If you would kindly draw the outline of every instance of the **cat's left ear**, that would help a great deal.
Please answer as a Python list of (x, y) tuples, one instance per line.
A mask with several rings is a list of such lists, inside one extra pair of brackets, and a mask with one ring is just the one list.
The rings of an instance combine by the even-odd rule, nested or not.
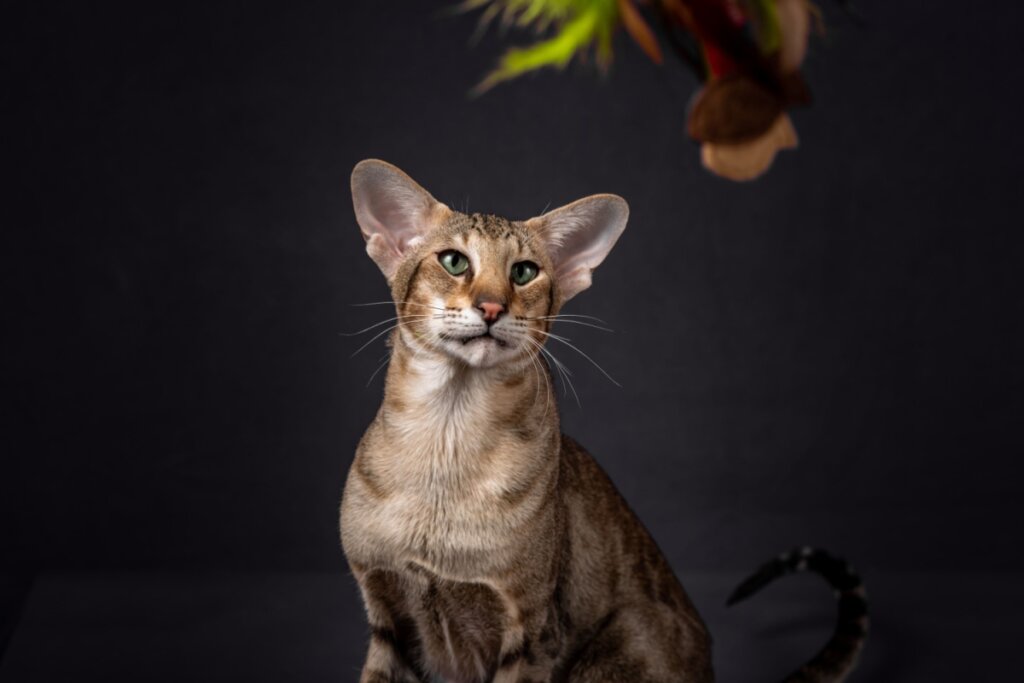
[(601, 264), (625, 228), (629, 214), (628, 203), (618, 195), (601, 194), (584, 198), (527, 221), (527, 227), (541, 235), (554, 265), (556, 282), (563, 303), (590, 286), (594, 269)]
[(390, 282), (397, 271), (407, 252), (414, 247), (450, 213), (450, 209), (438, 201), (404, 172), (392, 165), (376, 159), (368, 159), (357, 164), (352, 172), (351, 185), (355, 213), (369, 254)]

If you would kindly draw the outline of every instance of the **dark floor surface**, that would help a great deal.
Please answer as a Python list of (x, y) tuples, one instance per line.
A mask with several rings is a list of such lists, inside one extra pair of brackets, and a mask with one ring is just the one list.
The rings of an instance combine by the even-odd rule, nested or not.
[[(344, 682), (357, 680), (366, 638), (364, 619), (353, 582), (344, 574), (55, 574), (36, 577), (30, 584), (20, 577), (1, 577), (0, 606), (10, 636), (0, 667), (2, 683), (82, 681), (151, 681)], [(955, 574), (941, 575), (875, 573), (867, 576), (872, 612), (872, 633), (861, 665), (850, 681), (921, 682), (1022, 680), (1011, 664), (1018, 652), (1024, 588), (1016, 575)], [(715, 637), (715, 662), (719, 680), (734, 683), (777, 680), (824, 643), (834, 620), (834, 605), (827, 588), (812, 576), (790, 577), (744, 604), (726, 610), (721, 604), (741, 575), (697, 574), (682, 577)]]

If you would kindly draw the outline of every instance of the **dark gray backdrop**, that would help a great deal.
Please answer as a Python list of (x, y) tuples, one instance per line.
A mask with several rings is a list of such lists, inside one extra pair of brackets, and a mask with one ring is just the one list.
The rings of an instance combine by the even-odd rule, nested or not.
[(384, 348), (381, 342), (351, 359), (361, 341), (339, 336), (387, 316), (386, 309), (349, 306), (388, 297), (383, 280), (363, 251), (347, 189), (348, 173), (365, 156), (389, 159), (451, 205), (523, 218), (596, 191), (621, 193), (631, 204), (632, 220), (618, 247), (569, 311), (602, 316), (617, 332), (562, 329), (623, 385), (618, 389), (569, 349), (552, 348), (572, 369), (583, 406), (563, 400), (564, 428), (591, 448), (680, 569), (744, 568), (797, 542), (827, 545), (874, 571), (922, 568), (1020, 571), (1024, 563), (1018, 542), (1022, 396), (1021, 211), (1020, 4), (990, 4), (976, 15), (864, 2), (860, 28), (827, 4), (828, 34), (814, 39), (805, 70), (817, 103), (793, 115), (803, 147), (781, 156), (767, 177), (746, 186), (724, 182), (699, 169), (697, 149), (684, 138), (685, 105), (696, 84), (678, 61), (654, 68), (622, 36), (608, 77), (579, 66), (522, 79), (474, 100), (466, 93), (494, 62), (502, 44), (492, 33), (475, 49), (466, 45), (476, 18), (445, 15), (441, 2), (336, 2), (189, 6), (179, 3), (6, 5), (0, 22), (5, 120), (3, 382), (8, 403), (0, 480), (0, 567), (5, 571), (165, 568), (344, 569), (336, 537), (336, 509), (350, 457), (381, 396), (380, 377), (365, 386)]

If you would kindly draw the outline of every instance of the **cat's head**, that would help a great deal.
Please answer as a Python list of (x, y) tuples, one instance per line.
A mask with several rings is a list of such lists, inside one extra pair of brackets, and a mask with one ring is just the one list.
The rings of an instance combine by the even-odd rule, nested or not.
[(602, 262), (626, 226), (629, 205), (619, 196), (606, 194), (590, 196), (526, 221), (512, 221), (495, 216), (459, 213), (442, 204), (398, 168), (379, 160), (364, 160), (355, 167), (351, 181), (355, 211), (369, 254), (388, 280), (397, 307), (401, 337), (416, 348), (441, 353), (475, 367), (489, 367), (536, 355), (554, 316), (566, 301), (590, 286), (592, 270)]

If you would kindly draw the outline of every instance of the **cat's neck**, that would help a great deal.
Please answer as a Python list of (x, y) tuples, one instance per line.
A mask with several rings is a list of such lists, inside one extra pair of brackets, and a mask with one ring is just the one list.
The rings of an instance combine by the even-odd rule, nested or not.
[(393, 348), (388, 370), (384, 399), (379, 417), (385, 429), (408, 449), (429, 453), (445, 459), (461, 456), (463, 460), (491, 451), (499, 444), (519, 442), (526, 446), (532, 441), (545, 439), (558, 431), (557, 409), (549, 375), (539, 360), (525, 360), (522, 365), (506, 365), (490, 368), (471, 367), (446, 355), (420, 348), (396, 333), (392, 340)]

